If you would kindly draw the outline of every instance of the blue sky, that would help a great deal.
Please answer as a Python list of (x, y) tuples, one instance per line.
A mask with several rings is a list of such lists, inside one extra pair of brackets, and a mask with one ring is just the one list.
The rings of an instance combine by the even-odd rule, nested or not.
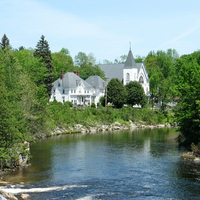
[(127, 0), (40, 0), (0, 0), (0, 39), (5, 32), (13, 48), (17, 48), (21, 46), (34, 48), (42, 35), (44, 35), (49, 44), (51, 51), (56, 52), (60, 51), (63, 47), (68, 49), (73, 59), (78, 52), (93, 53), (97, 60), (101, 62), (105, 59), (112, 61), (117, 58), (118, 60), (121, 55), (128, 54), (130, 41), (133, 55), (147, 56), (150, 51), (165, 50), (171, 48), (176, 49), (179, 55), (189, 54), (200, 49), (200, 0), (194, 0)]

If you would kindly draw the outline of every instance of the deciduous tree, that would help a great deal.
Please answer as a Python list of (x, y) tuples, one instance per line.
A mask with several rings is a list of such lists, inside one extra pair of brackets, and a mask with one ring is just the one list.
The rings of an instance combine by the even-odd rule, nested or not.
[(200, 82), (200, 63), (199, 65), (200, 52), (195, 52), (193, 54), (181, 57), (176, 64), (176, 88), (178, 99), (178, 105), (175, 110), (175, 115), (179, 126), (179, 130), (183, 136), (180, 142), (184, 144), (189, 146), (193, 143), (196, 144), (200, 142), (200, 92), (199, 88)]
[(124, 86), (120, 80), (116, 78), (112, 78), (114, 79), (111, 79), (107, 86), (107, 102), (109, 102), (113, 104), (116, 108), (120, 108), (123, 107), (124, 103), (126, 103), (126, 96), (127, 94)]
[(125, 88), (127, 92), (127, 104), (131, 105), (132, 106), (137, 105), (135, 104), (140, 105), (143, 107), (146, 105), (147, 101), (147, 99), (145, 95), (144, 90), (142, 86), (139, 82), (135, 81), (133, 81), (129, 82), (129, 83), (125, 85)]

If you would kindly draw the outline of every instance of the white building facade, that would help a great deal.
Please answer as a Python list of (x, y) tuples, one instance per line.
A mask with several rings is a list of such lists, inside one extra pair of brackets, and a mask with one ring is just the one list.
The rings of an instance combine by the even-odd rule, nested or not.
[[(93, 103), (97, 104), (99, 101), (100, 97), (104, 95), (104, 90), (103, 88), (99, 88), (97, 85), (93, 85), (93, 86), (88, 83), (87, 80), (85, 81), (79, 77), (79, 73), (77, 71), (76, 73), (72, 72), (69, 72), (65, 74), (62, 74), (60, 78), (55, 81), (52, 85), (53, 85), (50, 99), (50, 102), (56, 100), (56, 101), (64, 103), (64, 102), (69, 101), (75, 106), (80, 105), (90, 105)], [(95, 76), (94, 80), (98, 79), (102, 81), (102, 85), (106, 83), (104, 80), (97, 76)], [(90, 77), (87, 79), (90, 80)]]

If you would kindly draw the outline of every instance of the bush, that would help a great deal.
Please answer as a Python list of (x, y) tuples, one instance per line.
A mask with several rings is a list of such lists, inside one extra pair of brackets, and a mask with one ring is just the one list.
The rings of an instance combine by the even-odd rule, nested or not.
[(68, 101), (67, 101), (63, 104), (70, 106), (68, 107), (73, 107), (73, 106), (72, 102)]
[(91, 106), (92, 108), (96, 108), (96, 107), (95, 103), (92, 103)]

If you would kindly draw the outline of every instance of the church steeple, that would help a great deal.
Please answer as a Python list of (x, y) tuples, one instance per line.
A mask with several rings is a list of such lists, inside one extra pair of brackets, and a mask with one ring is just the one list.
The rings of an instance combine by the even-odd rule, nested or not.
[(124, 68), (135, 68), (136, 67), (136, 63), (131, 50), (131, 46), (130, 45), (130, 49), (125, 63)]

